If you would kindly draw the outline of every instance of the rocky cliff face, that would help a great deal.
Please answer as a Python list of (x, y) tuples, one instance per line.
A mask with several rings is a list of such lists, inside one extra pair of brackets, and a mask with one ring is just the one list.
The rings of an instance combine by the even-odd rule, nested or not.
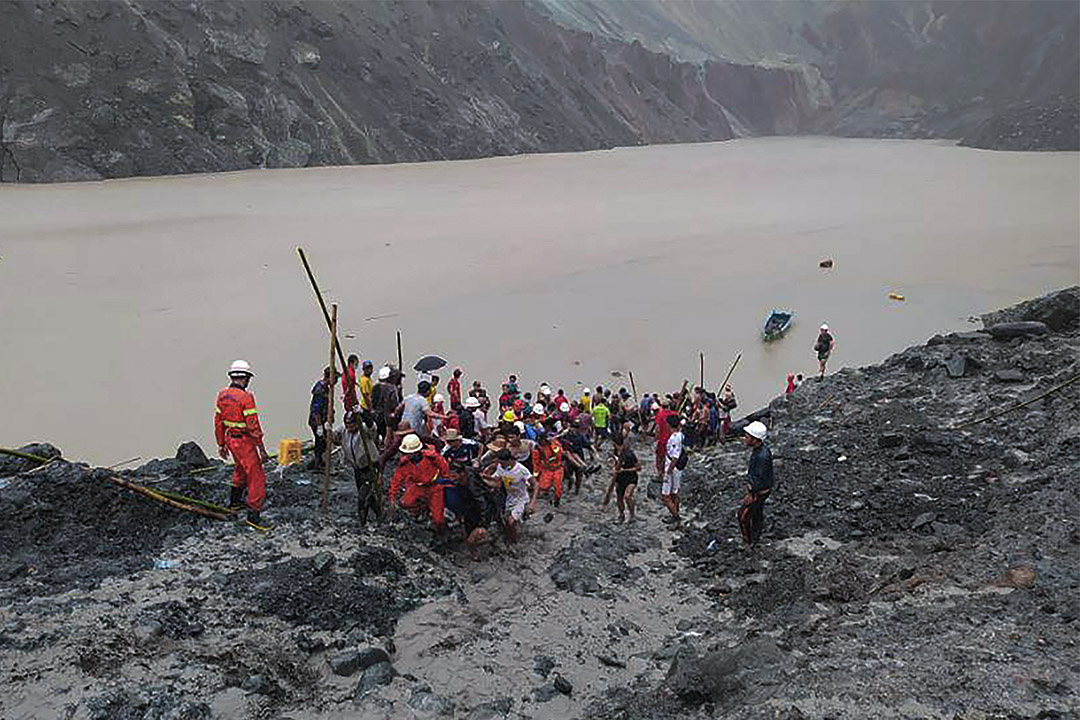
[[(206, 2), (103, 0), (96, 2), (5, 2), (0, 5), (0, 180), (30, 182), (278, 167), (452, 159), (532, 152), (588, 150), (619, 145), (728, 139), (734, 136), (728, 114), (717, 99), (729, 80), (739, 84), (734, 117), (751, 131), (769, 132), (801, 125), (798, 74), (756, 68), (679, 62), (637, 44), (606, 40), (558, 26), (519, 3), (257, 2), (224, 1)], [(756, 96), (765, 94), (780, 113), (760, 105)]]
[(687, 2), (663, 0), (647, 3), (613, 3), (602, 0), (535, 0), (555, 22), (619, 39), (640, 41), (648, 47), (694, 62), (720, 59), (814, 72), (833, 104), (813, 119), (812, 132), (853, 136), (960, 137), (1008, 105), (1063, 95), (1075, 97), (1080, 78), (1080, 4), (1043, 1), (954, 2), (946, 0), (779, 2), (732, 0), (725, 2)]
[(343, 2), (339, 0), (138, 0), (48, 1), (0, 0), (0, 182), (37, 182), (244, 169), (467, 158), (530, 152), (572, 151), (651, 143), (723, 140), (739, 135), (807, 133), (907, 137), (963, 135), (1003, 106), (1072, 91), (1077, 87), (1079, 6), (1074, 3), (945, 3), (921, 1), (880, 3), (656, 2), (615, 3), (598, 0), (509, 0), (502, 2)]

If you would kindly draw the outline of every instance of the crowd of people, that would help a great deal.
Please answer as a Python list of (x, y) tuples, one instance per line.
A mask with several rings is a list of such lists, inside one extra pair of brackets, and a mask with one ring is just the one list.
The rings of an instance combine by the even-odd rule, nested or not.
[[(521, 524), (545, 501), (558, 508), (565, 494), (579, 495), (584, 477), (606, 470), (605, 507), (614, 493), (619, 522), (633, 521), (637, 516), (636, 488), (644, 470), (633, 445), (654, 443), (655, 486), (670, 526), (681, 526), (680, 489), (690, 450), (733, 438), (732, 413), (738, 405), (732, 386), (725, 384), (719, 395), (684, 383), (677, 393), (634, 396), (624, 388), (584, 388), (574, 397), (546, 383), (525, 391), (516, 375), (509, 375), (494, 399), (478, 380), (465, 388), (463, 369), (456, 368), (443, 388), (439, 375), (419, 373), (414, 393), (404, 394), (404, 373), (389, 364), (376, 371), (372, 362), (351, 354), (341, 375), (327, 367), (312, 388), (308, 422), (315, 440), (311, 469), (323, 471), (334, 447), (341, 447), (340, 461), (352, 472), (358, 495), (357, 515), (361, 525), (400, 510), (429, 519), (437, 535), (446, 536), (457, 526), (473, 554), (497, 527), (509, 543), (518, 541)], [(214, 427), (221, 456), (236, 462), (230, 507), (240, 512), (246, 504), (250, 526), (267, 529), (260, 513), (266, 492), (263, 464), (268, 458), (253, 398), (246, 388), (254, 376), (249, 364), (239, 359), (230, 368), (231, 385), (218, 393)], [(752, 421), (737, 433), (751, 449), (744, 498), (736, 517), (747, 546), (758, 543), (763, 525), (763, 508), (774, 482), (765, 424)], [(823, 324), (814, 347), (821, 377), (836, 342)], [(341, 381), (344, 422), (333, 427), (330, 389)], [(787, 376), (786, 394), (795, 393), (803, 375)]]

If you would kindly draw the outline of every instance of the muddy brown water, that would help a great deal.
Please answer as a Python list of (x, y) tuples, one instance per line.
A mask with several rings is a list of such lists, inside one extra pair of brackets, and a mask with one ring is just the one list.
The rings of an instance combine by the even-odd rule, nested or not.
[[(187, 438), (211, 448), (212, 401), (231, 359), (246, 357), (259, 373), (254, 385), (271, 446), (284, 436), (305, 437), (308, 391), (328, 359), (327, 335), (294, 251), (304, 245), (329, 298), (339, 302), (346, 348), (381, 363), (395, 358), (394, 331), (401, 328), (408, 365), (421, 354), (440, 353), (494, 390), (501, 376), (515, 370), (528, 387), (545, 380), (573, 391), (578, 383), (624, 385), (631, 369), (641, 390), (668, 390), (698, 376), (698, 352), (705, 352), (707, 384), (717, 384), (738, 351), (744, 355), (733, 381), (743, 409), (757, 408), (781, 390), (787, 371), (813, 372), (815, 328), (827, 320), (838, 340), (832, 368), (870, 363), (940, 330), (968, 328), (968, 316), (1080, 280), (1080, 161), (1075, 153), (998, 153), (954, 147), (944, 142), (779, 138), (443, 163), (255, 172), (43, 186), (0, 186), (0, 445), (48, 438), (70, 455), (109, 465), (131, 457), (169, 454)], [(771, 307), (791, 307), (799, 313), (788, 337), (766, 346), (757, 335)], [(817, 268), (827, 256), (836, 262), (830, 271)], [(907, 296), (903, 303), (886, 298), (890, 290)]]

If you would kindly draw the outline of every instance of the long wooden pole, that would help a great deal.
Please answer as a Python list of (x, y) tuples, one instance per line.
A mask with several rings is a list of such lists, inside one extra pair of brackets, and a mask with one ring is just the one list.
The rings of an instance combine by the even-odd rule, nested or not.
[[(316, 297), (321, 309), (328, 328), (332, 327), (331, 317), (315, 278), (309, 264), (303, 249), (298, 247), (297, 250)], [(343, 352), (337, 339), (336, 334), (332, 333), (332, 342), (342, 366), (346, 368), (347, 364)]]
[(114, 476), (109, 476), (109, 481), (169, 506), (218, 520), (230, 520), (229, 516), (225, 514), (194, 505), (189, 505), (164, 496), (151, 489), (131, 483)]
[(399, 329), (396, 334), (397, 347), (398, 369), (402, 374), (402, 377), (404, 371), (403, 364), (402, 341), (401, 332)]
[(700, 366), (700, 378), (699, 387), (702, 387), (704, 390), (705, 385), (704, 374), (704, 356), (703, 352), (699, 352)]
[(632, 371), (628, 371), (629, 378), (633, 394), (635, 400), (635, 404), (640, 404), (638, 399), (638, 395), (634, 378)]
[(724, 379), (724, 380), (719, 387), (719, 393), (722, 397), (723, 389), (727, 384), (735, 368), (739, 362), (741, 358), (741, 351), (737, 356)]
[(1028, 400), (976, 420), (971, 421), (943, 429), (957, 430), (973, 426), (1004, 415), (1032, 404), (1080, 380), (1080, 373), (1066, 381)]
[[(328, 328), (331, 332), (333, 346), (343, 368), (347, 367), (347, 363), (338, 340), (335, 326), (327, 309), (321, 292), (302, 248), (297, 249), (317, 300), (322, 310)], [(362, 421), (360, 427), (361, 441), (364, 448), (365, 457), (370, 467), (374, 468), (378, 471), (376, 464), (370, 454), (367, 431)]]
[[(336, 347), (338, 306), (335, 302), (331, 307), (331, 319), (330, 332), (331, 336), (329, 365), (330, 369), (330, 376), (327, 391), (327, 418), (326, 423), (332, 428), (333, 424), (334, 402), (334, 390), (336, 383), (336, 358), (335, 351)], [(326, 440), (326, 446), (324, 467), (325, 471), (320, 494), (320, 508), (324, 510), (328, 507), (328, 502), (331, 479), (331, 471), (333, 444), (330, 430), (324, 429), (324, 436)]]

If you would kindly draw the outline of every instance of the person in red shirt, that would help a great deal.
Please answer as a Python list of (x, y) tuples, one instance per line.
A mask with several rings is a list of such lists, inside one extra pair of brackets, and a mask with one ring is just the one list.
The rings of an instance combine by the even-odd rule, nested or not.
[(532, 451), (532, 469), (537, 478), (540, 492), (546, 492), (550, 489), (554, 488), (554, 497), (553, 504), (558, 507), (561, 500), (564, 472), (564, 465), (563, 450), (560, 442), (547, 431), (542, 431), (538, 437), (538, 443)]
[(220, 456), (225, 460), (231, 455), (235, 462), (229, 508), (239, 508), (246, 490), (247, 496), (247, 524), (258, 530), (267, 530), (260, 515), (265, 497), (265, 475), (262, 464), (269, 459), (266, 449), (253, 395), (246, 390), (253, 375), (250, 364), (242, 360), (232, 362), (229, 373), (231, 384), (219, 392), (216, 399), (214, 420), (215, 434)]
[(346, 412), (354, 409), (359, 403), (357, 391), (357, 371), (360, 361), (357, 355), (353, 354), (348, 358), (346, 367), (342, 375), (343, 402)]
[(658, 480), (662, 482), (663, 480), (666, 458), (666, 451), (667, 443), (672, 431), (668, 418), (679, 414), (665, 406), (658, 411), (655, 417), (655, 422), (657, 430), (657, 442), (655, 454), (656, 468)]
[(449, 396), (450, 408), (456, 411), (460, 409), (462, 400), (461, 391), (461, 378), (463, 373), (462, 369), (459, 367), (454, 369), (453, 374), (447, 385), (447, 391)]
[[(400, 507), (417, 514), (426, 507), (429, 511), (435, 530), (441, 534), (447, 529), (444, 513), (444, 487), (438, 484), (438, 479), (449, 477), (449, 464), (433, 447), (425, 446), (416, 434), (410, 433), (400, 441), (398, 465), (390, 483), (389, 500), (391, 508)], [(404, 486), (404, 492), (399, 500), (398, 495)]]

